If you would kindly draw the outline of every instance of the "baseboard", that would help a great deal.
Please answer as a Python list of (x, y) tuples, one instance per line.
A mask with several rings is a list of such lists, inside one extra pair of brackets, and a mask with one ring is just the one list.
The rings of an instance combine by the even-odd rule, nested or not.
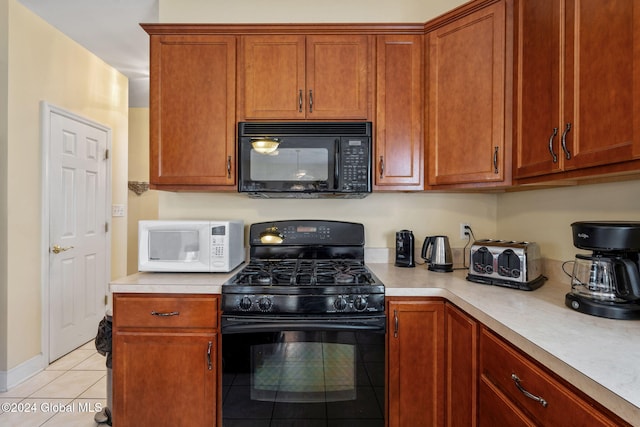
[(43, 370), (46, 365), (44, 356), (40, 354), (7, 371), (0, 371), (0, 392), (5, 392), (35, 375)]

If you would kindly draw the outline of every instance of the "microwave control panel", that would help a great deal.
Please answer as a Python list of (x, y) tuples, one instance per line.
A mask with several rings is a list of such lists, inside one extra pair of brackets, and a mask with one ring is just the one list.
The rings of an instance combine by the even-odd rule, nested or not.
[(224, 258), (225, 254), (224, 249), (226, 245), (226, 226), (222, 225), (217, 226), (211, 226), (211, 233), (210, 237), (211, 245), (210, 244), (211, 251), (211, 255), (212, 259)]
[(365, 192), (370, 191), (371, 187), (370, 142), (370, 138), (363, 138), (343, 137), (341, 140), (341, 153), (340, 157), (341, 161), (339, 174), (340, 178), (340, 187), (342, 191), (359, 192)]

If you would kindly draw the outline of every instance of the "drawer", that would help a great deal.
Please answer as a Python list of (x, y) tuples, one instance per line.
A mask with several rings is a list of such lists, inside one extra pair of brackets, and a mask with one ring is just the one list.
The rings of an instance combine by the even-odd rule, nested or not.
[(218, 298), (211, 295), (133, 294), (115, 294), (114, 299), (113, 324), (115, 329), (126, 328), (173, 328), (216, 329), (218, 324)]
[[(480, 364), (482, 380), (491, 382), (507, 397), (542, 425), (583, 426), (613, 426), (618, 424), (610, 420), (596, 408), (590, 405), (582, 398), (525, 357), (517, 350), (509, 345), (489, 331), (483, 328), (481, 333), (480, 344)], [(526, 396), (524, 392), (519, 389), (512, 375), (518, 376), (520, 385), (524, 390), (545, 400), (546, 406), (530, 397)]]

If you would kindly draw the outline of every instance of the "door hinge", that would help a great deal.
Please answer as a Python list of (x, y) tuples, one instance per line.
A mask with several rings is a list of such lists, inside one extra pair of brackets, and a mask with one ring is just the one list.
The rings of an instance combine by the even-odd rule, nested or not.
[(108, 297), (105, 293), (104, 300), (104, 304), (105, 306), (108, 305)]
[(105, 222), (105, 233), (108, 233), (109, 231), (109, 223), (107, 222)]
[(108, 160), (110, 155), (110, 151), (111, 150), (107, 149), (105, 151), (105, 160)]

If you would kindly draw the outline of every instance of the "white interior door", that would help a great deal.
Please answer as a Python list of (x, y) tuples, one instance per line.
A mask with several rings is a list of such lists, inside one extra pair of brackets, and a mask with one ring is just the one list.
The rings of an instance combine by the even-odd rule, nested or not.
[(49, 197), (49, 361), (53, 361), (95, 337), (99, 321), (104, 318), (109, 266), (109, 235), (107, 223), (108, 192), (108, 150), (110, 142), (110, 130), (71, 114), (55, 109), (48, 109), (49, 153), (48, 177)]

